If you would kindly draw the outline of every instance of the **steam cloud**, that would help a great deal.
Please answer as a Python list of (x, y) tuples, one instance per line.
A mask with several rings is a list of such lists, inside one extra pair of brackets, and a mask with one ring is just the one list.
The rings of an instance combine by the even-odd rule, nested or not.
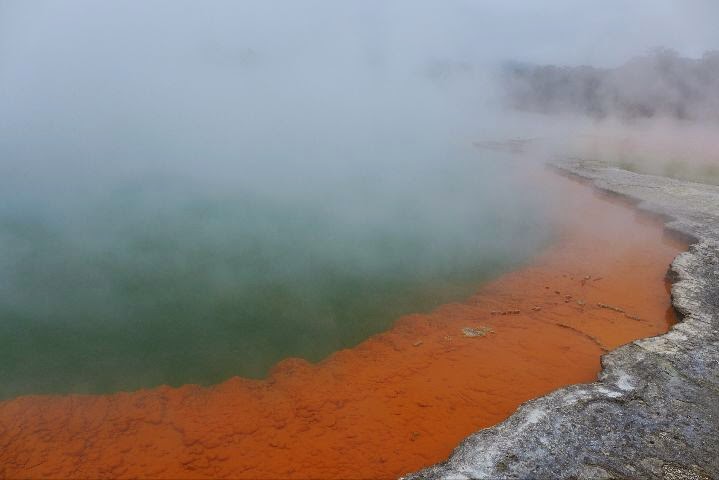
[[(560, 117), (548, 121), (503, 108), (495, 75), (503, 61), (609, 67), (659, 44), (691, 57), (719, 47), (719, 8), (715, 1), (624, 0), (490, 1), (209, 1), (156, 0), (149, 2), (35, 1), (1, 1), (0, 5), (0, 396), (43, 391), (94, 391), (172, 383), (218, 381), (237, 372), (262, 377), (273, 362), (292, 354), (316, 360), (336, 348), (356, 343), (440, 289), (457, 293), (460, 286), (526, 258), (551, 236), (542, 216), (542, 192), (521, 182), (510, 159), (473, 150), (472, 140), (547, 134), (547, 123), (563, 136), (581, 132)], [(400, 297), (408, 304), (389, 313), (380, 309)], [(597, 124), (589, 118), (581, 125), (596, 133)], [(341, 315), (353, 310), (365, 323)]]

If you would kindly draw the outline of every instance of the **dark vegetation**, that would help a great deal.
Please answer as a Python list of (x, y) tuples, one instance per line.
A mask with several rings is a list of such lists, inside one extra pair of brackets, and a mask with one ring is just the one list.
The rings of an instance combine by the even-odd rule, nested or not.
[(541, 113), (577, 113), (599, 118), (614, 116), (631, 119), (640, 118), (667, 117), (683, 120), (718, 122), (719, 118), (719, 51), (711, 51), (696, 59), (682, 57), (672, 50), (660, 48), (635, 58), (616, 68), (599, 68), (588, 66), (535, 65), (518, 63), (507, 64), (503, 70), (503, 78), (508, 101), (512, 107), (522, 110)]

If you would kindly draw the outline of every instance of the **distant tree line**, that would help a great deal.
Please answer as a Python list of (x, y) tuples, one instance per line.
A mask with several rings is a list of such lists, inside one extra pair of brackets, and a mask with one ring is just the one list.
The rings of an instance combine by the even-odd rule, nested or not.
[(507, 64), (503, 70), (503, 81), (510, 106), (521, 110), (546, 113), (574, 112), (600, 118), (613, 115), (628, 118), (646, 118), (660, 116), (699, 121), (719, 121), (719, 51), (707, 52), (699, 59), (681, 57), (674, 51), (662, 48), (654, 50), (643, 56), (635, 58), (616, 68), (605, 69), (588, 66), (545, 66), (515, 63)]

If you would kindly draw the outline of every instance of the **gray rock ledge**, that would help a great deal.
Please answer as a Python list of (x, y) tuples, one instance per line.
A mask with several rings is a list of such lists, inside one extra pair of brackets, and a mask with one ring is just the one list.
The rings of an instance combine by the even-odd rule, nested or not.
[(503, 423), (474, 433), (463, 441), (446, 461), (405, 477), (409, 479), (466, 479), (483, 478), (570, 479), (647, 478), (674, 479), (719, 479), (719, 187), (633, 173), (586, 161), (572, 159), (553, 162), (552, 166), (569, 175), (582, 178), (601, 190), (629, 199), (641, 210), (664, 218), (668, 230), (689, 240), (691, 248), (674, 259), (669, 273), (673, 281), (672, 301), (683, 320), (664, 335), (632, 342), (603, 356), (601, 373), (595, 383), (570, 386), (525, 403)]

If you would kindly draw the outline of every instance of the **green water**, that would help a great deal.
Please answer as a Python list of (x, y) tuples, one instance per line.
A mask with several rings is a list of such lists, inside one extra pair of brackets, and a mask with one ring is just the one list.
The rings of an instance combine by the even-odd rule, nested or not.
[(193, 179), (161, 176), (111, 182), (95, 193), (51, 199), (6, 185), (0, 217), (0, 397), (31, 393), (104, 392), (189, 383), (212, 384), (236, 375), (263, 378), (277, 361), (292, 355), (316, 362), (336, 350), (356, 345), (372, 334), (385, 330), (402, 314), (427, 311), (441, 303), (469, 296), (480, 282), (522, 263), (546, 238), (538, 202), (516, 196), (511, 175), (500, 162), (484, 164), (471, 157), (432, 172), (387, 174), (383, 180), (359, 181), (355, 175), (282, 196), (245, 189), (199, 186)]

